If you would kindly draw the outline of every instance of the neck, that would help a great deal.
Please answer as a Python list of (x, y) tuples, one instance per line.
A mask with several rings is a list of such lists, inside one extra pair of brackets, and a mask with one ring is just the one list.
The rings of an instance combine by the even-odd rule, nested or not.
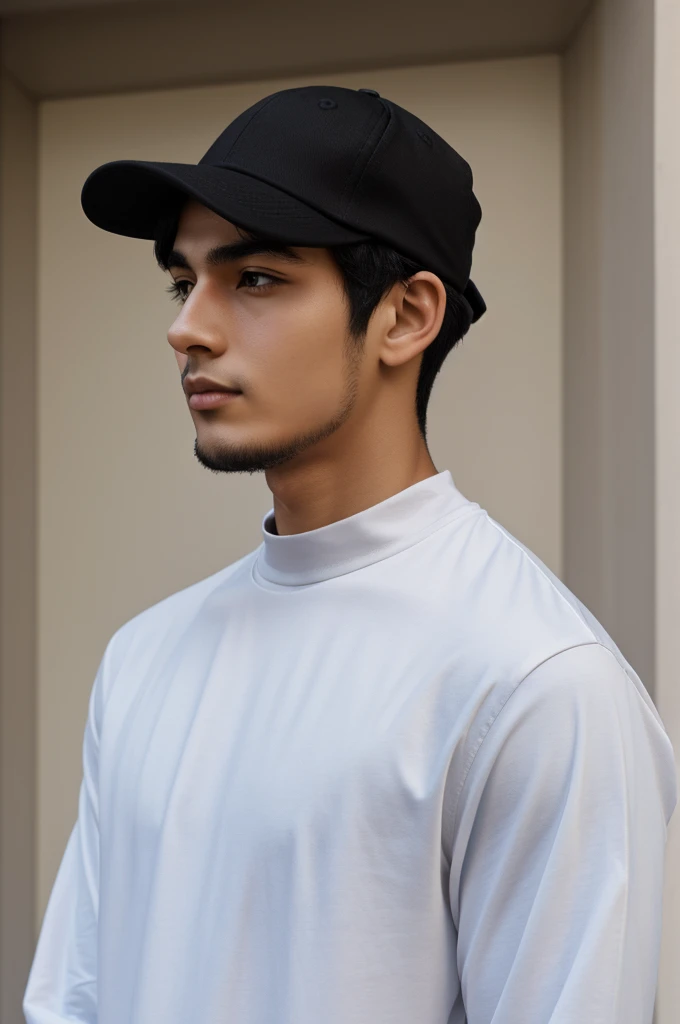
[(319, 528), (286, 536), (276, 535), (273, 509), (264, 516), (261, 525), (263, 541), (252, 568), (253, 578), (259, 586), (281, 592), (338, 578), (380, 562), (383, 570), (389, 569), (387, 559), (417, 544), (461, 515), (471, 510), (478, 510), (479, 506), (468, 501), (456, 488), (449, 469), (424, 479), (367, 508)]
[(423, 442), (415, 457), (410, 460), (385, 458), (348, 466), (328, 463), (299, 466), (282, 466), (266, 472), (267, 482), (273, 496), (274, 517), (278, 535), (283, 536), (301, 533), (320, 528), (349, 517), (367, 509), (409, 487), (438, 473)]

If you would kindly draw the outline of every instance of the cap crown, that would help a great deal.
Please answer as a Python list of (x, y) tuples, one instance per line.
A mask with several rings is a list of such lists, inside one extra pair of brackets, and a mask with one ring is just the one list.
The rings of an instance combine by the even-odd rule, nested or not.
[(279, 91), (258, 101), (232, 121), (198, 162), (241, 171), (283, 190), (326, 215), (388, 243), (403, 254), (416, 259), (462, 290), (469, 279), (475, 233), (482, 211), (472, 190), (472, 172), (466, 161), (430, 127), (410, 112), (370, 91), (353, 90), (342, 87), (316, 85)]

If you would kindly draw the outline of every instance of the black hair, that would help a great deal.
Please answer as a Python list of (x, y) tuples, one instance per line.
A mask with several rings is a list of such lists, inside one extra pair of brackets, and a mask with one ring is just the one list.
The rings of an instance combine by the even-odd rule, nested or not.
[[(346, 243), (328, 248), (340, 271), (349, 307), (348, 327), (351, 341), (361, 348), (372, 313), (383, 298), (396, 283), (406, 283), (413, 274), (428, 268), (397, 252), (389, 246), (377, 240), (368, 242)], [(442, 281), (447, 298), (444, 316), (439, 333), (423, 352), (416, 390), (416, 412), (419, 430), (425, 443), (427, 438), (426, 427), (427, 406), (435, 379), (447, 355), (467, 332), (472, 321), (472, 311), (466, 299), (448, 283)], [(182, 197), (175, 206), (166, 210), (157, 222), (154, 245), (154, 255), (159, 266), (167, 271), (169, 257), (175, 241), (181, 209), (186, 197)], [(247, 237), (263, 239), (261, 235), (247, 230)]]

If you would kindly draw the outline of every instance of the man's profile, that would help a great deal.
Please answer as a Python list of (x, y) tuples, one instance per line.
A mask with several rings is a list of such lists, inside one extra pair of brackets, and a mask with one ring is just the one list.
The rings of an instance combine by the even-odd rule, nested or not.
[(229, 124), (196, 165), (117, 160), (93, 170), (82, 188), (83, 210), (102, 229), (150, 241), (179, 311), (167, 334), (196, 434), (195, 457), (213, 473), (264, 472), (273, 497), (258, 549), (127, 620), (108, 641), (90, 695), (78, 813), (50, 897), (23, 1001), (29, 1024), (651, 1024), (658, 968), (665, 832), (677, 798), (671, 741), (641, 680), (599, 622), (546, 566), (433, 464), (427, 445), (426, 418), (433, 383), (447, 355), (485, 311), (485, 301), (469, 275), (481, 211), (467, 162), (425, 122), (372, 90), (320, 85), (282, 90), (260, 100)]

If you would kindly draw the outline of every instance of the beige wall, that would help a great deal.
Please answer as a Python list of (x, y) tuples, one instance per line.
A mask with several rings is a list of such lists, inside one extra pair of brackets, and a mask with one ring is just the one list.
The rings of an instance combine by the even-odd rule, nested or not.
[(0, 1023), (13, 1024), (23, 993), (25, 971), (34, 953), (34, 854), (36, 748), (35, 744), (36, 592), (35, 516), (36, 506), (36, 415), (35, 308), (36, 208), (37, 105), (4, 72), (0, 76), (0, 646)]
[(603, 357), (600, 341), (602, 313), (602, 253), (601, 248), (602, 218), (602, 111), (600, 55), (601, 31), (599, 11), (587, 19), (563, 58), (564, 202), (565, 281), (564, 382), (565, 395), (564, 454), (564, 558), (565, 580), (606, 627), (608, 614), (603, 535), (606, 531), (605, 506), (605, 452), (602, 427)]
[(219, 477), (204, 470), (193, 457), (194, 433), (165, 334), (175, 309), (164, 291), (166, 281), (152, 260), (152, 243), (123, 238), (95, 229), (80, 211), (79, 192), (86, 175), (101, 162), (122, 157), (196, 161), (232, 117), (263, 95), (284, 86), (321, 80), (351, 87), (372, 87), (417, 113), (458, 148), (472, 165), (484, 214), (473, 272), (490, 310), (447, 362), (435, 386), (429, 414), (430, 449), (437, 469), (450, 469), (460, 489), (483, 505), (559, 573), (561, 569), (561, 158), (559, 61), (554, 56), (527, 59), (403, 69), (48, 102), (42, 105), (40, 131), (39, 342), (39, 473), (38, 894), (36, 912), (38, 925), (76, 812), (87, 697), (106, 641), (122, 622), (155, 601), (233, 561), (260, 543), (260, 519), (271, 506), (264, 478)]
[(655, 668), (654, 625), (654, 304), (653, 8), (646, 0), (604, 0), (594, 8), (564, 58), (565, 194), (565, 581), (594, 612), (653, 693)]
[[(680, 290), (680, 149), (677, 114), (680, 103), (680, 8), (675, 0), (599, 0), (564, 57), (565, 249), (565, 579), (614, 636), (651, 691), (676, 751), (680, 756), (680, 689), (678, 685), (680, 590), (680, 410)], [(675, 1024), (680, 1004), (680, 809), (671, 820), (667, 850), (663, 931), (655, 1024)]]
[[(657, 0), (655, 34), (655, 267), (655, 353), (656, 525), (656, 701), (675, 747), (676, 761), (680, 759), (680, 632), (678, 625), (680, 614), (680, 138), (678, 131), (678, 111), (680, 104), (680, 6), (676, 0)], [(658, 1024), (673, 1024), (680, 1015), (680, 822), (680, 808), (671, 823), (667, 853), (667, 868), (664, 898), (664, 929), (658, 991)]]

